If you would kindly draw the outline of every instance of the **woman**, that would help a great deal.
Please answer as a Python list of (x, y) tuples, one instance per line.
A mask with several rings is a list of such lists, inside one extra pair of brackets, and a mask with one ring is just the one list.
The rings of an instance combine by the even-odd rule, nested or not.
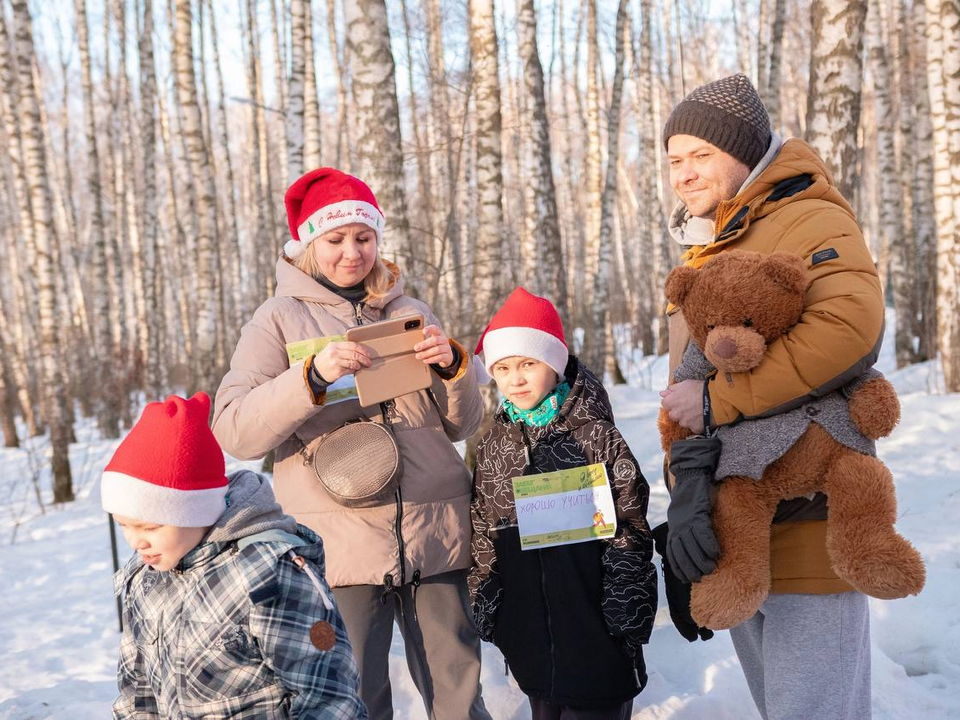
[[(243, 329), (228, 372), (217, 391), (213, 430), (225, 450), (239, 459), (258, 458), (275, 448), (274, 483), (283, 510), (322, 536), (326, 552), (326, 575), (341, 610), (360, 668), (361, 695), (373, 719), (393, 717), (387, 658), (395, 619), (403, 635), (408, 665), (431, 718), (489, 718), (479, 692), (479, 641), (471, 621), (465, 579), (470, 562), (470, 475), (452, 443), (475, 433), (483, 413), (476, 379), (465, 348), (446, 337), (428, 305), (404, 295), (399, 269), (378, 257), (385, 220), (370, 189), (359, 179), (326, 167), (305, 174), (287, 190), (285, 201), (291, 235), (278, 262), (276, 296), (265, 301)], [(321, 487), (308, 458), (318, 438), (362, 416), (379, 417), (380, 408), (359, 406), (352, 373), (371, 364), (366, 348), (341, 338), (349, 327), (418, 312), (425, 317), (424, 340), (416, 345), (417, 357), (432, 368), (432, 387), (396, 398), (388, 413), (404, 467), (397, 493), (374, 507), (349, 508), (339, 504)], [(314, 354), (298, 357), (305, 346)]]

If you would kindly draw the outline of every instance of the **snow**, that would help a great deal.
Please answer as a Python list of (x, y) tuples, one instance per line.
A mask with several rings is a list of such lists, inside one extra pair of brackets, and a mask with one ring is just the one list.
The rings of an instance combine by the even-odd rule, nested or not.
[[(118, 442), (99, 439), (93, 423), (81, 422), (77, 426), (78, 443), (70, 447), (77, 501), (52, 507), (45, 438), (30, 439), (23, 448), (0, 450), (0, 719), (56, 718), (78, 720), (107, 717), (116, 692), (115, 673), (119, 637), (113, 593), (108, 523), (99, 506), (97, 479)], [(942, 393), (943, 382), (933, 362), (894, 371), (891, 337), (879, 364), (901, 394), (903, 418), (893, 436), (879, 443), (879, 453), (896, 477), (899, 502), (898, 529), (918, 547), (927, 562), (927, 586), (919, 597), (896, 601), (871, 601), (874, 717), (887, 720), (960, 717), (960, 535), (955, 526), (960, 513), (960, 408), (957, 396)], [(656, 627), (645, 653), (650, 683), (634, 704), (633, 719), (758, 718), (726, 631), (709, 642), (686, 643), (671, 626), (662, 593)], [(650, 523), (664, 519), (668, 496), (660, 478), (661, 456), (654, 422), (660, 402), (656, 391), (666, 382), (665, 360), (637, 357), (625, 369), (631, 385), (610, 388), (619, 424), (651, 485)], [(521, 720), (530, 716), (526, 700), (511, 677), (505, 677), (503, 659), (493, 646), (484, 644), (482, 679), (486, 704), (494, 718)], [(405, 666), (401, 639), (396, 632), (390, 660), (397, 719), (427, 717)], [(46, 514), (40, 513), (31, 479), (36, 475), (43, 489)], [(228, 460), (228, 470), (257, 465)], [(129, 553), (120, 536), (121, 560)]]

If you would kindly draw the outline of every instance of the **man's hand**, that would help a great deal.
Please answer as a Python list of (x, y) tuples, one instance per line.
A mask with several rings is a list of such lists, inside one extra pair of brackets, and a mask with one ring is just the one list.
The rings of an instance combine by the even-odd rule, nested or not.
[(696, 434), (704, 433), (703, 404), (704, 381), (689, 379), (672, 385), (660, 392), (662, 406), (672, 420)]

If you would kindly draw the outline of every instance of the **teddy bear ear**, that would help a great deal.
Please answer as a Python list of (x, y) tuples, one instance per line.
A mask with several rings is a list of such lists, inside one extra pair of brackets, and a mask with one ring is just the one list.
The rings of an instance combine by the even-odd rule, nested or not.
[(691, 267), (685, 266), (678, 266), (671, 271), (666, 278), (665, 287), (665, 295), (668, 301), (675, 305), (681, 305), (695, 281), (699, 271)]
[(806, 273), (805, 262), (801, 257), (785, 253), (775, 253), (764, 258), (761, 264), (762, 271), (779, 285), (791, 292), (805, 293), (809, 283)]

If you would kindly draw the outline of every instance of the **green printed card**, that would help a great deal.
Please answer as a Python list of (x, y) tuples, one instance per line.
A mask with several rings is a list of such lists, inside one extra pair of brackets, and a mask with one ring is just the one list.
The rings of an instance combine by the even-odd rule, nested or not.
[(516, 477), (512, 479), (522, 550), (541, 548), (613, 537), (617, 527), (614, 503), (605, 464), (598, 464), (547, 473)]
[[(320, 352), (331, 342), (341, 342), (345, 340), (344, 335), (324, 336), (289, 343), (285, 345), (290, 366)], [(328, 405), (347, 400), (358, 398), (354, 376), (350, 374), (342, 377), (328, 386), (324, 404)]]

